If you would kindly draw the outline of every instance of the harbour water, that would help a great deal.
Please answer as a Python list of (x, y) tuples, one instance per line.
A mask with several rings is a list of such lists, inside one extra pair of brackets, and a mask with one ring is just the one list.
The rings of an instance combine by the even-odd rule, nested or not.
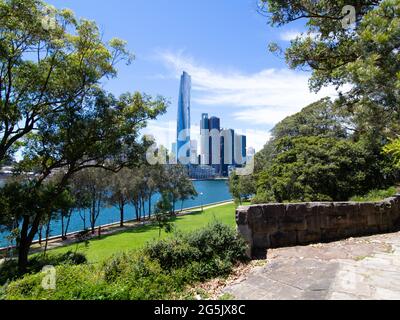
[[(228, 184), (226, 180), (201, 180), (193, 182), (198, 195), (195, 199), (191, 199), (175, 205), (177, 210), (201, 206), (231, 200), (232, 196), (229, 192)], [(88, 212), (83, 213), (76, 212), (72, 215), (69, 227), (68, 232), (73, 232), (82, 230), (89, 227), (90, 223)], [(115, 223), (119, 221), (119, 209), (112, 207), (108, 208), (103, 208), (101, 213), (97, 221), (96, 226), (97, 226)], [(126, 206), (125, 211), (125, 220), (134, 220), (137, 216), (133, 206)], [(51, 225), (51, 236), (56, 236), (61, 234), (61, 221), (54, 221)], [(7, 238), (7, 233), (0, 233), (0, 247), (4, 247), (9, 245)], [(153, 206), (158, 201), (159, 196), (155, 195), (152, 200)], [(86, 222), (85, 224), (81, 216), (86, 216)], [(148, 202), (145, 207), (146, 209), (146, 214), (148, 214)]]

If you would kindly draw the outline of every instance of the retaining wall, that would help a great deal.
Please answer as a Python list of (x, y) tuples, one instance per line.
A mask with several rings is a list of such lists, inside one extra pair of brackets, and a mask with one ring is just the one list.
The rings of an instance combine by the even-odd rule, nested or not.
[(352, 237), (362, 236), (388, 232), (398, 230), (400, 223), (400, 194), (394, 197), (386, 199), (381, 202), (365, 202), (361, 203), (351, 202), (327, 202), (288, 204), (264, 204), (238, 208), (236, 212), (236, 219), (239, 231), (248, 242), (250, 246), (249, 254), (256, 255), (266, 250), (264, 249), (334, 241)]

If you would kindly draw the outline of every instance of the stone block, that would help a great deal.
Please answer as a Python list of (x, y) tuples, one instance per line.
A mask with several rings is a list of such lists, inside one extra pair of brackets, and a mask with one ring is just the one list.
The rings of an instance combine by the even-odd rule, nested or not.
[(283, 247), (288, 246), (293, 246), (297, 244), (297, 233), (296, 231), (288, 232), (282, 232), (280, 231), (270, 235), (270, 244), (271, 248)]
[(264, 249), (271, 248), (270, 235), (265, 233), (253, 233), (253, 248)]
[(297, 240), (298, 244), (303, 245), (314, 243), (318, 243), (321, 242), (321, 231), (316, 232), (314, 231), (297, 231)]
[(247, 225), (248, 223), (248, 221), (249, 207), (241, 207), (236, 210), (236, 221), (237, 225)]
[(285, 205), (283, 204), (270, 204), (268, 205), (262, 206), (263, 214), (262, 214), (264, 218), (270, 218), (268, 219), (274, 218), (279, 220), (279, 219), (285, 215)]
[(322, 224), (321, 219), (322, 221), (322, 217), (318, 215), (308, 215), (310, 216), (306, 216), (306, 229), (307, 231), (320, 233), (321, 228)]

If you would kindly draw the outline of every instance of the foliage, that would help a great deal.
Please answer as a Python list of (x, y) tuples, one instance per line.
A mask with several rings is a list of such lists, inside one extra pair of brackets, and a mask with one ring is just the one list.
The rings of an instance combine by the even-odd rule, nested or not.
[(90, 300), (133, 300), (170, 299), (175, 297), (185, 290), (186, 286), (194, 282), (228, 274), (235, 263), (245, 260), (245, 245), (244, 240), (240, 239), (235, 231), (230, 228), (217, 223), (191, 235), (179, 235), (169, 240), (149, 244), (144, 250), (116, 255), (99, 265), (71, 266), (64, 265), (57, 267), (57, 286), (55, 291), (46, 291), (41, 288), (42, 274), (27, 275), (21, 280), (12, 283), (7, 287), (5, 299), (9, 299)]
[(197, 194), (193, 184), (188, 175), (187, 168), (184, 166), (179, 164), (177, 165), (172, 165), (166, 166), (164, 175), (165, 179), (162, 185), (161, 189), (166, 192), (170, 194), (172, 206), (172, 213), (175, 214), (176, 210), (176, 203), (179, 201), (183, 201), (196, 196)]
[(366, 195), (362, 196), (355, 196), (350, 199), (350, 201), (361, 202), (372, 202), (381, 201), (385, 199), (393, 196), (397, 194), (397, 188), (395, 187), (390, 187), (389, 189), (381, 190), (375, 190), (369, 191)]
[(161, 231), (163, 230), (167, 233), (171, 233), (173, 229), (173, 225), (171, 221), (172, 209), (173, 211), (172, 197), (170, 193), (165, 191), (161, 193), (161, 198), (159, 201), (156, 206), (155, 216), (155, 220), (157, 225), (159, 229), (159, 238), (161, 235)]
[(347, 200), (350, 196), (367, 191), (370, 186), (368, 179), (368, 161), (362, 144), (356, 143), (343, 139), (316, 137), (301, 137), (292, 139), (288, 138), (281, 139), (277, 147), (280, 151), (269, 167), (259, 175), (258, 186), (258, 196), (256, 201), (302, 201)]
[(397, 139), (393, 140), (383, 148), (384, 153), (393, 157), (394, 165), (399, 168), (400, 168), (400, 139)]
[(379, 188), (386, 188), (394, 183), (398, 177), (398, 173), (392, 165), (390, 157), (383, 154), (378, 146), (366, 136), (358, 136), (354, 130), (354, 125), (351, 118), (338, 115), (330, 99), (323, 99), (318, 102), (312, 104), (296, 114), (285, 119), (276, 125), (272, 132), (272, 137), (261, 152), (256, 155), (256, 166), (255, 179), (257, 183), (257, 195), (253, 201), (256, 203), (274, 201), (303, 201), (336, 200), (345, 201), (356, 194), (363, 194), (372, 189)]
[[(325, 85), (334, 85), (343, 91), (336, 103), (341, 112), (352, 117), (357, 126), (358, 134), (369, 135), (370, 139), (380, 143), (389, 136), (399, 133), (400, 106), (399, 81), (400, 63), (398, 51), (400, 40), (400, 0), (361, 0), (319, 1), (297, 0), (290, 1), (270, 0), (261, 0), (265, 5), (263, 10), (272, 26), (283, 26), (302, 19), (307, 23), (307, 32), (293, 40), (285, 53), (289, 67), (312, 71), (310, 82), (311, 89), (318, 91)], [(345, 29), (342, 24), (345, 14), (342, 10), (346, 5), (352, 5), (356, 10), (356, 24)], [(277, 51), (277, 45), (271, 47)], [(342, 89), (351, 87), (349, 91)]]
[(244, 200), (248, 199), (256, 193), (256, 189), (255, 185), (254, 176), (250, 175), (251, 176), (240, 176), (235, 173), (233, 173), (229, 178), (229, 186), (230, 192), (234, 198), (236, 203), (237, 204), (242, 205), (243, 201)]
[[(29, 183), (25, 183), (23, 188), (14, 188), (21, 194), (14, 196), (21, 198), (28, 194), (32, 203), (28, 206), (26, 200), (20, 203), (12, 202), (4, 204), (11, 213), (25, 207), (18, 222), (21, 226), (18, 247), (18, 259), (21, 271), (27, 268), (29, 248), (44, 219), (57, 209), (56, 203), (68, 187), (73, 176), (87, 168), (99, 168), (116, 171), (129, 164), (136, 164), (141, 161), (148, 146), (146, 140), (141, 138), (140, 132), (147, 124), (147, 120), (153, 120), (165, 111), (168, 103), (163, 97), (152, 97), (138, 92), (122, 94), (118, 99), (101, 88), (102, 79), (116, 76), (116, 64), (121, 61), (130, 62), (132, 57), (125, 47), (126, 42), (114, 38), (108, 44), (103, 42), (101, 34), (95, 22), (82, 19), (77, 21), (72, 12), (65, 10), (55, 10), (55, 19), (49, 29), (42, 23), (48, 20), (45, 3), (39, 0), (8, 0), (0, 2), (0, 98), (0, 161), (19, 150), (23, 158), (14, 169), (17, 175), (30, 174)], [(57, 179), (46, 185), (54, 174), (59, 174)], [(35, 201), (36, 195), (41, 195), (44, 201)]]
[[(87, 260), (84, 254), (70, 251), (62, 254), (57, 254), (45, 255), (39, 254), (34, 256), (29, 260), (27, 272), (29, 274), (37, 273), (41, 271), (45, 266), (74, 265), (79, 265), (86, 264)], [(14, 260), (7, 260), (0, 265), (0, 285), (4, 284), (8, 281), (12, 281), (18, 279), (21, 275), (18, 270), (18, 263)]]

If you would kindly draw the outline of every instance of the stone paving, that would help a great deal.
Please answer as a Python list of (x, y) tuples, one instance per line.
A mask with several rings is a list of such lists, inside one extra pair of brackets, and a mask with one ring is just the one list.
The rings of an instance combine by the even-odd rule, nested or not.
[(333, 243), (269, 250), (267, 254), (267, 263), (263, 266), (252, 269), (246, 277), (239, 282), (231, 284), (222, 290), (222, 293), (229, 294), (239, 300), (373, 300), (383, 300), (400, 299), (400, 233), (394, 233), (361, 238), (353, 238)]

